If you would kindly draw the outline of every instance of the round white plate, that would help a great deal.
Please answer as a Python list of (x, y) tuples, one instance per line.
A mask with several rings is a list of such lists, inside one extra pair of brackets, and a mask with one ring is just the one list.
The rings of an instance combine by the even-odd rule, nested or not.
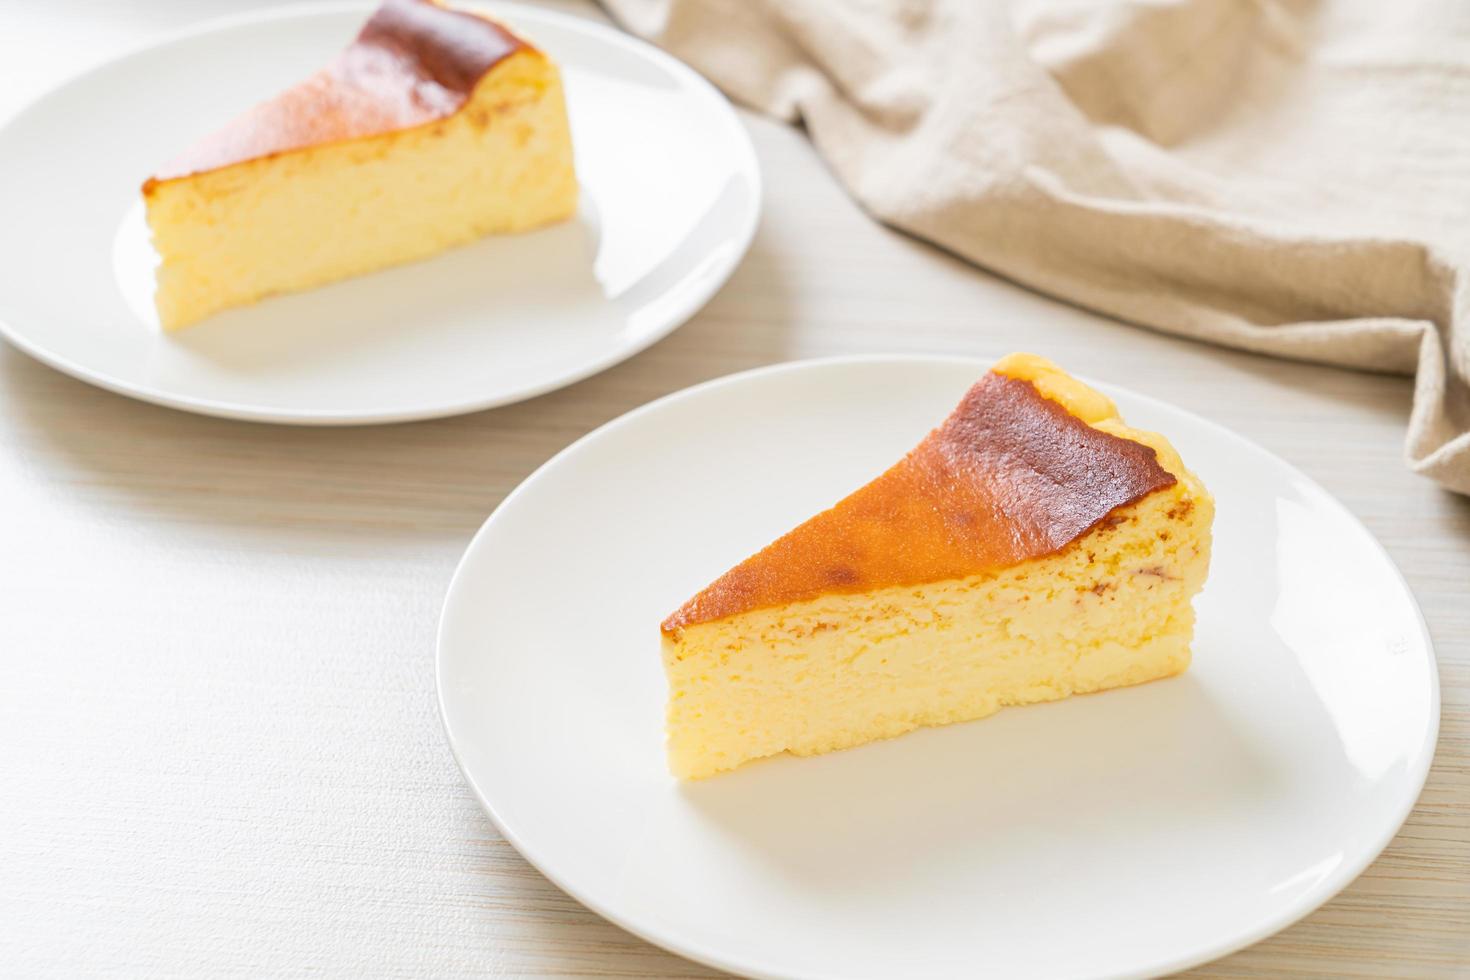
[(572, 383), (633, 355), (685, 322), (723, 284), (748, 248), (758, 217), (761, 179), (748, 137), (728, 101), (693, 71), (647, 44), (583, 19), (516, 5), (468, 3), (523, 31), (558, 61), (563, 71), (582, 193), (581, 212), (570, 222), (524, 235), (494, 237), (432, 259), (225, 313), (169, 337), (161, 333), (151, 303), (153, 256), (138, 187), (153, 169), (237, 113), (316, 71), (349, 42), (372, 8), (360, 4), (293, 7), (215, 23), (111, 61), (55, 89), (0, 129), (0, 216), (0, 330), (14, 345), (67, 374), (140, 399), (207, 414), (296, 424), (345, 424), (400, 421), (462, 413), (516, 401)]
[(743, 974), (788, 977), (1109, 977), (1160, 974), (1219, 956), (1278, 930), (1323, 903), (1378, 855), (1410, 811), (1428, 771), (1438, 727), (1438, 684), (1430, 641), (1413, 597), (1380, 546), (1338, 502), (1286, 463), (1213, 423), (1142, 396), (1108, 387), (1130, 423), (1165, 432), (1218, 498), (1214, 561), (1199, 609), (1194, 666), (1177, 679), (1044, 705), (810, 759), (782, 757), (681, 786), (664, 769), (662, 721), (666, 690), (657, 638), (660, 619), (725, 569), (885, 469), (943, 418), (988, 365), (975, 359), (885, 358), (804, 362), (737, 375), (662, 399), (603, 427), (554, 458), (504, 501), (474, 539), (449, 589), (438, 639), (438, 684), (449, 741), (470, 783), (504, 836), (555, 883), (615, 923), (682, 955)]

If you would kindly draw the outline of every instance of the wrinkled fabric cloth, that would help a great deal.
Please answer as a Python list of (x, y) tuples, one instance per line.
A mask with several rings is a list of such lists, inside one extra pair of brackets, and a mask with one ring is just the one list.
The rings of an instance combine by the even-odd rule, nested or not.
[(739, 102), (801, 125), (855, 198), (876, 218), (1038, 291), (1160, 331), (1266, 354), (1362, 369), (1413, 374), (1416, 386), (1405, 451), (1411, 468), (1460, 493), (1470, 493), (1470, 3), (1273, 0), (1029, 0), (603, 0), (617, 21), (686, 60)]

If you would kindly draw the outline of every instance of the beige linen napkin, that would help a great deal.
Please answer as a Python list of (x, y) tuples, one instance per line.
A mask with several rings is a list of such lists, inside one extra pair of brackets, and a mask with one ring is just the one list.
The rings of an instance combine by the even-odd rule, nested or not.
[(879, 219), (1037, 290), (1158, 330), (1279, 356), (1417, 376), (1406, 451), (1411, 468), (1461, 493), (1470, 491), (1470, 8), (1463, 0), (1423, 2), (1264, 0), (1047, 0), (603, 0), (626, 27), (665, 46), (744, 103), (803, 125), (852, 194)]

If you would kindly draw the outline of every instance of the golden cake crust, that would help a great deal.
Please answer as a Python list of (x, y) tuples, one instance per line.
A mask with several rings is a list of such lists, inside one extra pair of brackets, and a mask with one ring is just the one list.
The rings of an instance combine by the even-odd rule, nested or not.
[(1176, 483), (1176, 477), (1161, 465), (1153, 448), (1099, 429), (1042, 394), (1031, 381), (992, 371), (974, 385), (950, 417), (902, 460), (884, 474), (726, 573), (669, 617), (661, 626), (666, 634), (736, 614), (839, 593), (852, 593), (966, 577), (1057, 553), (1107, 519), (1111, 512)]
[(313, 146), (365, 138), (443, 120), (463, 108), (481, 79), (495, 66), (518, 51), (535, 49), (500, 25), (476, 14), (451, 10), (429, 0), (386, 0), (361, 30), (355, 41), (326, 68), (266, 103), (258, 105), (168, 163), (142, 186), (146, 195), (160, 183)]

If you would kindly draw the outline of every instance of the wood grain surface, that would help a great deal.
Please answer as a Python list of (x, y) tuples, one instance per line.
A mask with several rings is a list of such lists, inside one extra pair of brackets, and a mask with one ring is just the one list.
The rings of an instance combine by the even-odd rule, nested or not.
[[(1407, 380), (1279, 362), (1162, 337), (1037, 297), (873, 224), (847, 199), (797, 132), (747, 116), (768, 184), (764, 220), (749, 256), (726, 288), (682, 330), (632, 361), (568, 389), (520, 405), (450, 420), (389, 427), (318, 431), (227, 422), (152, 407), (93, 389), (0, 346), (0, 740), (0, 973), (9, 976), (523, 975), (706, 976), (711, 972), (647, 945), (589, 912), (533, 871), (494, 831), (459, 776), (439, 726), (432, 669), (435, 624), (446, 585), (467, 539), (512, 487), (568, 442), (645, 401), (722, 374), (789, 359), (850, 352), (1045, 353), (1075, 371), (1129, 386), (1217, 420), (1292, 461), (1342, 499), (1384, 543), (1420, 600), (1438, 651), (1444, 712), (1437, 758), (1418, 808), (1384, 855), (1337, 899), (1293, 928), (1191, 975), (1206, 977), (1470, 976), (1470, 504), (1408, 474), (1400, 458), (1410, 392)], [(0, 112), (8, 112), (71, 71), (153, 33), (242, 6), (228, 1), (0, 3)]]

